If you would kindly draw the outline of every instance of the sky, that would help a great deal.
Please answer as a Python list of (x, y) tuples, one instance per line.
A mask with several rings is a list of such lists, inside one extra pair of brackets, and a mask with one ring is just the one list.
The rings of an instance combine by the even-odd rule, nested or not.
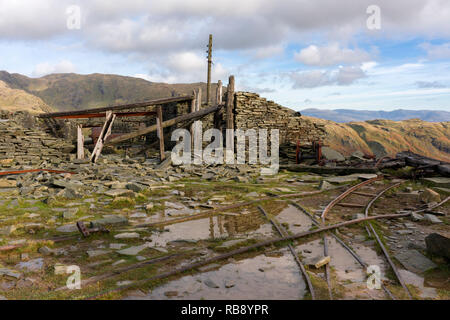
[(53, 73), (75, 72), (80, 74), (103, 73), (137, 77), (156, 82), (179, 83), (206, 81), (208, 36), (213, 33), (213, 63), (212, 80), (227, 84), (229, 75), (235, 75), (237, 90), (256, 92), (266, 98), (296, 110), (308, 108), (329, 109), (391, 110), (398, 109), (433, 110), (450, 110), (450, 0), (229, 0), (220, 2), (205, 0), (0, 0), (0, 70), (37, 77)]

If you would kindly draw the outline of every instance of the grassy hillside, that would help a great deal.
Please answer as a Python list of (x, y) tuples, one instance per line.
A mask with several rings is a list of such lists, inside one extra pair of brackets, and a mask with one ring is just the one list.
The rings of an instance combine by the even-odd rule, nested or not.
[(355, 151), (360, 150), (369, 154), (376, 154), (378, 157), (384, 155), (395, 155), (397, 152), (407, 150), (433, 158), (439, 159), (443, 161), (450, 161), (450, 122), (428, 122), (416, 119), (403, 121), (377, 120), (362, 122), (338, 123), (331, 121), (308, 117), (304, 117), (313, 121), (325, 124), (327, 135), (325, 143), (344, 154), (349, 155)]
[[(202, 87), (203, 93), (203, 99), (206, 100), (206, 83), (180, 84), (174, 84), (156, 83), (137, 78), (114, 75), (96, 74), (85, 75), (71, 74), (54, 74), (39, 78), (31, 78), (18, 74), (10, 74), (4, 71), (0, 71), (0, 80), (5, 82), (12, 88), (23, 90), (42, 99), (47, 104), (57, 110), (64, 111), (101, 107), (118, 104), (139, 102), (147, 100), (182, 95), (191, 94), (193, 90)], [(216, 86), (212, 85), (212, 92), (215, 93)]]
[(50, 107), (41, 99), (33, 95), (28, 93), (23, 90), (10, 88), (4, 81), (0, 81), (0, 110), (5, 110), (13, 112), (15, 111), (24, 110), (34, 114), (53, 111), (54, 110)]

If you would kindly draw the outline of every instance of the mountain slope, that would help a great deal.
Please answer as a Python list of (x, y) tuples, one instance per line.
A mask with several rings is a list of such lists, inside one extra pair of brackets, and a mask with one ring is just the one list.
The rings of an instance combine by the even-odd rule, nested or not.
[(403, 121), (377, 120), (362, 122), (338, 123), (331, 121), (309, 117), (305, 117), (312, 121), (324, 124), (327, 132), (326, 144), (346, 155), (349, 155), (355, 151), (359, 150), (369, 154), (374, 154), (378, 156), (388, 155), (392, 156), (401, 151), (408, 150), (426, 156), (444, 161), (450, 161), (450, 122), (442, 122), (438, 123), (428, 122), (416, 119)]
[(27, 111), (35, 114), (39, 113), (50, 112), (54, 110), (50, 107), (39, 98), (33, 95), (28, 93), (23, 90), (10, 88), (4, 81), (0, 81), (0, 110), (4, 110), (13, 112), (18, 111)]
[[(31, 78), (18, 74), (11, 74), (5, 71), (0, 71), (0, 80), (5, 82), (12, 88), (23, 90), (42, 99), (47, 104), (60, 111), (78, 110), (83, 109), (101, 107), (118, 104), (139, 102), (147, 100), (174, 96), (191, 94), (193, 90), (201, 87), (204, 93), (206, 92), (206, 83), (178, 84), (170, 84), (149, 82), (143, 79), (116, 75), (96, 74), (85, 75), (71, 74), (53, 74), (38, 78)], [(215, 92), (216, 85), (212, 84), (212, 92)], [(206, 94), (203, 94), (203, 100), (206, 100)]]
[(354, 121), (364, 121), (377, 119), (381, 119), (398, 121), (418, 118), (416, 119), (433, 122), (450, 121), (450, 112), (445, 111), (431, 110), (404, 110), (400, 109), (388, 112), (384, 111), (375, 111), (359, 110), (356, 113), (355, 110), (347, 109), (324, 110), (316, 109), (307, 109), (300, 111), (303, 115), (342, 123)]

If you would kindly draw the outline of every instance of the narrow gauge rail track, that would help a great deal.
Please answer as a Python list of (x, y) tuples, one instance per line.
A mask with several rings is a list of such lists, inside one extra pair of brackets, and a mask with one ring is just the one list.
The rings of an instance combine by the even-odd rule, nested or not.
[[(386, 259), (394, 273), (398, 281), (402, 287), (406, 292), (409, 298), (409, 299), (413, 299), (410, 291), (404, 282), (401, 276), (391, 258), (387, 250), (381, 240), (379, 236), (376, 232), (371, 223), (369, 223), (369, 227), (366, 226), (366, 230), (370, 237), (372, 233), (374, 237), (382, 251)], [(378, 176), (378, 177), (365, 181), (355, 186), (350, 188), (343, 193), (337, 197), (326, 206), (322, 213), (321, 217), (323, 226), (325, 224), (326, 217), (333, 207), (337, 205), (341, 201), (350, 195), (363, 187), (383, 178), (382, 176)], [(380, 197), (388, 191), (397, 187), (406, 181), (402, 181), (386, 188), (374, 196), (365, 207), (365, 217), (368, 217), (368, 214), (371, 207)], [(327, 252), (326, 239), (326, 234), (324, 237), (324, 251)], [(360, 195), (368, 196), (370, 194), (359, 192)], [(389, 296), (393, 297), (392, 294), (388, 293)], [(328, 286), (330, 284), (327, 277)]]
[[(326, 216), (331, 209), (336, 205), (347, 197), (354, 192), (364, 186), (372, 183), (383, 178), (382, 176), (377, 176), (377, 177), (367, 180), (352, 187), (348, 189), (329, 203), (323, 211), (321, 217), (323, 226), (326, 222)], [(329, 264), (325, 264), (325, 276), (328, 288), (328, 291), (330, 299), (333, 300), (332, 287), (331, 285), (330, 270)], [(327, 232), (323, 234), (324, 251), (324, 256), (329, 256)]]
[[(304, 265), (296, 252), (294, 248), (291, 244), (288, 244), (288, 247), (296, 262), (300, 269), (300, 270), (304, 277), (311, 295), (311, 299), (314, 300), (316, 299), (315, 294), (314, 288), (313, 287), (309, 276), (304, 266)], [(286, 230), (278, 223), (274, 220), (276, 219), (271, 219), (265, 210), (260, 206), (258, 206), (258, 208), (263, 214), (271, 223), (274, 226), (278, 233), (281, 237), (285, 237), (287, 234)]]
[[(385, 247), (376, 231), (373, 226), (370, 222), (366, 226), (367, 233), (370, 235), (369, 229), (370, 229), (387, 260), (391, 268), (395, 274), (399, 282), (408, 295), (409, 298), (412, 299), (412, 295), (409, 289), (404, 282), (395, 265), (390, 257), (388, 251)], [(369, 217), (369, 211), (373, 204), (384, 194), (388, 191), (397, 187), (401, 185), (405, 181), (403, 181), (386, 188), (376, 195), (367, 205), (365, 209), (365, 217)]]

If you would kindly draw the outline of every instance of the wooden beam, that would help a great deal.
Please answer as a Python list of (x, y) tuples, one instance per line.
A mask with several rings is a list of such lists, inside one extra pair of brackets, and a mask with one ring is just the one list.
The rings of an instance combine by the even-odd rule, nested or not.
[[(194, 164), (201, 164), (202, 154), (202, 132), (201, 134), (202, 128), (202, 121), (198, 120), (194, 122), (193, 126), (194, 130), (192, 138), (191, 138), (193, 142), (194, 160)], [(199, 88), (197, 93), (196, 102), (196, 109), (195, 107), (196, 112), (199, 112), (201, 108), (202, 100), (202, 90), (203, 89)]]
[(157, 111), (157, 118), (156, 118), (158, 137), (159, 137), (160, 153), (160, 158), (161, 162), (165, 159), (164, 140), (164, 134), (162, 125), (163, 121), (162, 112), (162, 108), (159, 104), (156, 109)]
[(211, 75), (212, 55), (212, 34), (209, 35), (208, 52), (208, 64), (207, 79), (207, 83), (206, 102), (207, 106), (210, 106), (211, 104), (210, 100), (211, 96)]
[(116, 117), (112, 112), (113, 111), (108, 111), (107, 113), (106, 120), (103, 127), (93, 151), (90, 160), (95, 164), (104, 146), (106, 140), (111, 133), (112, 127), (112, 125)]
[(115, 111), (135, 108), (160, 105), (176, 102), (181, 102), (190, 101), (194, 98), (191, 96), (181, 96), (179, 97), (175, 97), (159, 99), (144, 101), (144, 102), (129, 104), (119, 105), (106, 107), (91, 109), (81, 110), (64, 112), (48, 113), (38, 115), (38, 117), (43, 118), (51, 118), (67, 116), (72, 115), (82, 115), (94, 113), (100, 113), (110, 111)]
[[(163, 122), (162, 125), (163, 128), (169, 127), (178, 123), (194, 119), (198, 119), (216, 111), (224, 107), (222, 105), (217, 105), (212, 107), (206, 108), (199, 111), (187, 114), (182, 115), (177, 117)], [(106, 142), (106, 145), (110, 145), (119, 143), (139, 136), (144, 135), (157, 130), (157, 125), (153, 125), (148, 127), (141, 129), (131, 133), (124, 134), (118, 137), (111, 139)]]
[[(106, 113), (86, 113), (88, 114), (74, 115), (70, 115), (53, 117), (56, 119), (85, 119), (98, 118), (102, 118), (106, 117)], [(147, 111), (149, 112), (129, 112), (115, 113), (115, 114), (117, 118), (126, 117), (136, 117), (152, 115), (156, 115), (156, 112), (152, 111)]]
[[(214, 113), (214, 128), (221, 130), (222, 118), (222, 110), (220, 110)], [(222, 91), (223, 89), (221, 80), (219, 80), (217, 85), (216, 94), (216, 104), (222, 104)]]
[(233, 118), (234, 100), (234, 96), (235, 80), (233, 75), (229, 77), (229, 81), (227, 89), (226, 112), (226, 126), (227, 130), (226, 135), (226, 143), (227, 141), (225, 156), (227, 164), (234, 164), (234, 123)]
[(84, 136), (82, 130), (82, 125), (78, 125), (77, 128), (77, 159), (84, 159)]

